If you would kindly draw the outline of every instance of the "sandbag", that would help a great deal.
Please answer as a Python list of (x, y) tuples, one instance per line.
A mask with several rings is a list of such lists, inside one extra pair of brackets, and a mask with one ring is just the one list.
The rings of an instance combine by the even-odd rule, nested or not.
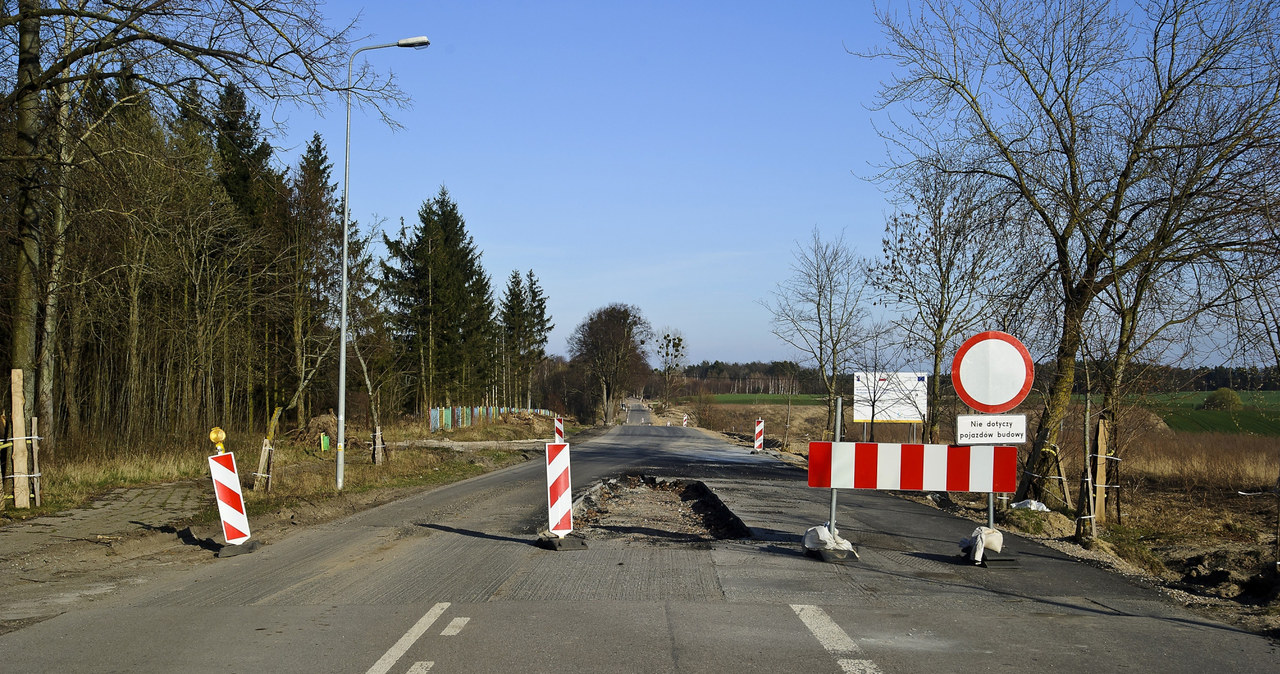
[(834, 534), (828, 528), (828, 522), (823, 525), (812, 527), (805, 531), (802, 543), (805, 550), (838, 550), (853, 551), (853, 545), (848, 541), (840, 537), (837, 529)]
[(1000, 531), (984, 526), (980, 526), (974, 530), (971, 536), (961, 539), (960, 546), (963, 553), (975, 564), (981, 564), (984, 550), (990, 550), (995, 553), (1001, 552), (1003, 544), (1003, 536)]

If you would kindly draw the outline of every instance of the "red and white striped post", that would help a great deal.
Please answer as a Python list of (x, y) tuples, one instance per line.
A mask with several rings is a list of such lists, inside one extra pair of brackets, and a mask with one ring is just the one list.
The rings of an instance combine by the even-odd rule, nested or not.
[(242, 495), (241, 488), (233, 453), (219, 453), (208, 458), (223, 531), (226, 542), (231, 545), (239, 545), (245, 543), (250, 537), (250, 531)]
[(562, 538), (573, 530), (571, 495), (570, 466), (570, 452), (568, 443), (548, 443), (546, 447), (549, 521), (549, 531), (556, 536)]
[(754, 440), (754, 450), (759, 451), (763, 450), (764, 427), (764, 423), (762, 417), (756, 420)]
[(563, 418), (557, 417), (554, 420), (554, 442), (557, 444), (564, 444), (564, 427)]

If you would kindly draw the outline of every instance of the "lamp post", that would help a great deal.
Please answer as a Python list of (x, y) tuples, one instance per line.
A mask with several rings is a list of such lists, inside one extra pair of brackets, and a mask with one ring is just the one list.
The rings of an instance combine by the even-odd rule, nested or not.
[(346, 95), (346, 124), (343, 187), (342, 252), (339, 371), (339, 396), (337, 416), (336, 487), (339, 492), (343, 487), (344, 473), (345, 419), (346, 397), (346, 351), (348, 320), (349, 193), (350, 141), (351, 115), (351, 82), (354, 59), (361, 52), (390, 47), (425, 48), (431, 44), (426, 36), (418, 36), (399, 40), (391, 43), (362, 47), (354, 51), (349, 59)]

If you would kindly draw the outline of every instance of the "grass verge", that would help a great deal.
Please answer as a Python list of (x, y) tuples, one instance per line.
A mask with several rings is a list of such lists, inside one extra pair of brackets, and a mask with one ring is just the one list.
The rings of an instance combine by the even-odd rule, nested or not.
[(1136, 527), (1112, 524), (1107, 527), (1100, 537), (1110, 545), (1118, 556), (1154, 575), (1163, 575), (1166, 570), (1164, 563), (1149, 547), (1149, 541), (1158, 536), (1158, 532)]
[[(527, 421), (489, 424), (434, 434), (424, 433), (422, 428), (398, 428), (386, 434), (389, 442), (447, 438), (457, 442), (530, 440), (528, 447), (430, 448), (395, 449), (393, 445), (390, 460), (375, 466), (368, 450), (355, 446), (345, 452), (343, 494), (362, 494), (370, 491), (425, 487), (454, 482), (541, 456), (539, 441), (552, 435), (550, 419), (531, 423)], [(114, 489), (189, 480), (209, 480), (208, 458), (216, 449), (203, 437), (193, 441), (173, 442), (144, 447), (67, 446), (60, 453), (42, 456), (42, 507), (18, 510), (10, 506), (0, 511), (0, 523), (24, 520), (75, 508)], [(342, 496), (336, 489), (335, 451), (322, 452), (316, 447), (281, 438), (275, 447), (272, 490), (268, 493), (252, 490), (262, 436), (230, 431), (224, 446), (235, 454), (247, 508), (251, 516), (308, 503), (317, 503)], [(209, 509), (192, 519), (196, 523), (217, 519), (211, 497)]]

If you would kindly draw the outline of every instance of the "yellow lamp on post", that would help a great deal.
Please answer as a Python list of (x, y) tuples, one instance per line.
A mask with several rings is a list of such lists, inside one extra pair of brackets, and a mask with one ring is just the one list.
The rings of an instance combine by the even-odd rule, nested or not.
[(224, 430), (219, 427), (215, 427), (210, 430), (209, 437), (210, 441), (214, 443), (217, 449), (218, 454), (225, 453), (223, 442), (226, 437)]

